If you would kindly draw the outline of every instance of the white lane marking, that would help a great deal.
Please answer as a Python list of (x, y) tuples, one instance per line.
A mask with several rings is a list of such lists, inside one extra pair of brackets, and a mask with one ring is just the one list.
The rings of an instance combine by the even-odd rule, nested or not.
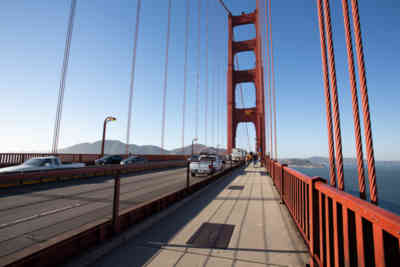
[(47, 211), (37, 214), (27, 217), (18, 219), (11, 222), (1, 224), (0, 227), (0, 229), (14, 225), (20, 223), (24, 222), (38, 218), (49, 215), (67, 210), (73, 208), (81, 206), (80, 202), (75, 204), (56, 209)]

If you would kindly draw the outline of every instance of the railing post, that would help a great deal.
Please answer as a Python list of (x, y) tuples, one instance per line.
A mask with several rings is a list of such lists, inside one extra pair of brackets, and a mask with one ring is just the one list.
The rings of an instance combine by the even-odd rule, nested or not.
[(114, 232), (117, 233), (119, 232), (119, 212), (120, 192), (120, 176), (119, 171), (116, 171), (115, 174), (114, 193), (113, 208), (113, 212), (112, 223)]
[(309, 193), (308, 191), (309, 199), (309, 216), (308, 220), (309, 226), (309, 233), (310, 237), (309, 244), (309, 249), (311, 257), (310, 258), (310, 267), (317, 266), (314, 260), (317, 256), (315, 254), (315, 247), (319, 245), (319, 239), (323, 237), (319, 237), (319, 219), (324, 215), (318, 216), (319, 211), (318, 200), (318, 195), (315, 189), (315, 182), (325, 182), (324, 178), (318, 177), (313, 177), (309, 186)]
[(284, 204), (284, 168), (288, 166), (287, 164), (282, 164), (281, 172), (280, 187), (280, 204)]
[(186, 176), (186, 189), (187, 193), (189, 193), (190, 183), (190, 161), (187, 161)]

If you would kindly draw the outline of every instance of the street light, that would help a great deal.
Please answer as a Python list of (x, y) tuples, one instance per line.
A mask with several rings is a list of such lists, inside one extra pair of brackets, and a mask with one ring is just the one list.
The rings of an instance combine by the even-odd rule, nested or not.
[(105, 118), (103, 126), (103, 135), (102, 140), (101, 153), (101, 157), (105, 156), (104, 155), (104, 151), (105, 139), (106, 128), (107, 122), (112, 121), (116, 121), (116, 118), (111, 116), (109, 116)]
[(193, 157), (193, 148), (194, 142), (197, 142), (199, 140), (196, 138), (195, 137), (192, 141), (192, 150), (191, 154)]

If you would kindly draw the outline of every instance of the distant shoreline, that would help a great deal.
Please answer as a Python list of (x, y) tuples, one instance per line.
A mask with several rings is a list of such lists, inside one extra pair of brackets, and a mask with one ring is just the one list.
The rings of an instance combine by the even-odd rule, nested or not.
[(289, 164), (288, 167), (293, 168), (324, 168), (327, 166), (321, 165), (303, 165)]

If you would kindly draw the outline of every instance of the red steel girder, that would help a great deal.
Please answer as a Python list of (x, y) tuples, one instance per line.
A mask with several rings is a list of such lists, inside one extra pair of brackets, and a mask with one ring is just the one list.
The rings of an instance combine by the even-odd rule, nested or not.
[(230, 16), (230, 17), (232, 21), (232, 25), (233, 27), (236, 26), (250, 24), (254, 24), (256, 20), (256, 12), (252, 12), (254, 13), (247, 13), (249, 14), (242, 13), (241, 15), (237, 16)]
[(250, 39), (252, 40), (248, 40), (242, 41), (232, 42), (232, 49), (234, 54), (241, 52), (255, 50), (256, 48), (256, 39)]

